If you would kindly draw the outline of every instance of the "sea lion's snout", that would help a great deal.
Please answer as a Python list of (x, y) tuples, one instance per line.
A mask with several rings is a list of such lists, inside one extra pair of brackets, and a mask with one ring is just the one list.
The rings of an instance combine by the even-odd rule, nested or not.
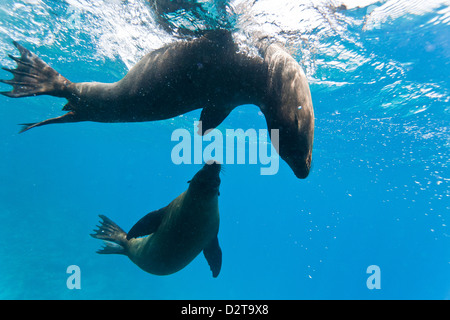
[(210, 187), (218, 190), (219, 187), (221, 182), (219, 175), (221, 171), (221, 167), (222, 167), (220, 163), (214, 160), (209, 160), (204, 166), (202, 169), (204, 171), (202, 179), (204, 179), (205, 184), (208, 184)]
[(307, 161), (306, 163), (299, 166), (294, 166), (294, 165), (291, 167), (296, 177), (300, 179), (304, 179), (308, 177), (310, 170), (310, 165)]
[(222, 167), (220, 163), (214, 160), (210, 160), (204, 165), (202, 169), (198, 171), (196, 175), (194, 176), (190, 182), (190, 187), (199, 190), (203, 193), (207, 193), (210, 192), (214, 193), (218, 193), (219, 188), (221, 181), (219, 176)]
[(304, 179), (307, 178), (310, 172), (311, 167), (312, 155), (312, 150), (309, 150), (309, 151), (306, 155), (301, 153), (297, 151), (295, 152), (289, 153), (287, 156), (286, 154), (284, 158), (286, 162), (289, 166), (290, 166), (296, 177), (300, 179)]
[(309, 174), (311, 167), (313, 143), (314, 132), (313, 117), (311, 113), (309, 116), (302, 115), (300, 110), (295, 110), (294, 115), (295, 116), (287, 117), (281, 121), (275, 123), (275, 125), (268, 126), (271, 128), (279, 129), (279, 153), (282, 159), (283, 158), (293, 171), (297, 178), (301, 179), (305, 179)]
[(211, 160), (207, 161), (203, 168), (209, 171), (214, 174), (219, 174), (221, 169), (221, 165), (218, 161), (214, 160)]
[(311, 166), (312, 155), (311, 150), (305, 154), (301, 152), (300, 148), (296, 149), (291, 149), (285, 150), (281, 154), (281, 156), (291, 168), (297, 178), (303, 179), (307, 178), (310, 172)]

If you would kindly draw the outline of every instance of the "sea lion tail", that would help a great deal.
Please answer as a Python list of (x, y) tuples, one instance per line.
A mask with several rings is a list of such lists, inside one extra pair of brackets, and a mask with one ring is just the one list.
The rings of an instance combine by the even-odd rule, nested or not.
[(98, 215), (102, 220), (100, 225), (97, 230), (94, 230), (94, 232), (91, 236), (97, 239), (104, 240), (105, 246), (98, 250), (97, 253), (102, 254), (126, 254), (127, 243), (126, 236), (126, 232), (121, 229), (118, 225), (104, 215)]
[(14, 69), (2, 68), (2, 69), (11, 73), (15, 76), (10, 80), (0, 80), (0, 82), (14, 86), (13, 87), (13, 91), (1, 92), (0, 93), (9, 97), (15, 98), (42, 95), (51, 95), (59, 97), (68, 97), (68, 92), (67, 87), (72, 83), (56, 71), (36, 55), (16, 42), (14, 41), (13, 43), (19, 51), (21, 55), (20, 58), (9, 55), (9, 57), (17, 63), (17, 67)]

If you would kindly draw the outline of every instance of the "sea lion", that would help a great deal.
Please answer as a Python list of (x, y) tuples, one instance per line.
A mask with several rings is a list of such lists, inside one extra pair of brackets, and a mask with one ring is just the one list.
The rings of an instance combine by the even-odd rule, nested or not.
[(280, 141), (274, 147), (280, 155), (290, 166), (298, 178), (306, 178), (310, 170), (314, 131), (314, 114), (311, 96), (306, 77), (298, 63), (278, 44), (263, 40), (258, 44), (262, 57), (251, 57), (239, 52), (229, 31), (223, 30), (208, 31), (201, 37), (188, 41), (177, 41), (147, 54), (117, 83), (101, 83), (95, 82), (73, 83), (61, 75), (34, 54), (16, 42), (13, 43), (21, 53), (20, 59), (9, 55), (18, 65), (16, 69), (5, 69), (14, 75), (14, 79), (0, 81), (13, 86), (13, 90), (1, 94), (14, 98), (41, 95), (50, 95), (67, 98), (68, 102), (62, 110), (70, 111), (64, 115), (37, 123), (27, 123), (21, 132), (47, 124), (85, 121), (108, 122), (132, 122), (162, 120), (171, 118), (202, 107), (201, 116), (203, 133), (219, 125), (235, 107), (245, 104), (254, 104), (259, 106), (267, 121), (268, 129), (278, 129)]
[(219, 216), (218, 201), (221, 165), (214, 161), (206, 163), (202, 169), (198, 171), (189, 183), (189, 188), (165, 207), (147, 214), (134, 225), (127, 234), (117, 225), (105, 216), (101, 215), (101, 223), (91, 236), (97, 239), (105, 240), (106, 246), (97, 252), (101, 254), (125, 254), (138, 266), (145, 271), (157, 275), (168, 275), (176, 272), (184, 268), (202, 251), (210, 267), (213, 277), (217, 277), (220, 272), (222, 261), (222, 252), (218, 244)]

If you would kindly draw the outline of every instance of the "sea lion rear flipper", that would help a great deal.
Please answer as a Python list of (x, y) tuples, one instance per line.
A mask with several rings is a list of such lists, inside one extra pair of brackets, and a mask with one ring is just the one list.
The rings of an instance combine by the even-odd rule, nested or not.
[(218, 238), (217, 236), (204, 248), (203, 252), (213, 274), (214, 278), (218, 276), (220, 272), (222, 263), (222, 252), (220, 247), (219, 245)]
[(198, 134), (204, 135), (207, 130), (213, 129), (220, 125), (230, 113), (234, 108), (218, 107), (213, 106), (209, 106), (202, 109), (201, 116), (200, 115), (201, 126), (199, 126)]
[(44, 125), (55, 123), (63, 123), (76, 122), (80, 121), (77, 117), (74, 112), (70, 112), (58, 117), (52, 118), (36, 123), (27, 123), (21, 124), (23, 127), (20, 131), (19, 133), (22, 133), (32, 128)]
[(151, 234), (155, 232), (158, 228), (161, 223), (164, 214), (167, 208), (163, 208), (149, 213), (138, 221), (130, 230), (127, 235), (127, 240), (134, 238)]
[(104, 241), (105, 246), (97, 251), (97, 253), (102, 254), (126, 254), (126, 249), (127, 244), (125, 239), (126, 233), (115, 223), (107, 217), (103, 215), (98, 215), (102, 219), (100, 224), (91, 236), (94, 238), (99, 239)]
[(9, 97), (15, 98), (42, 95), (46, 94), (61, 97), (67, 97), (68, 91), (65, 89), (72, 83), (61, 75), (36, 55), (16, 42), (14, 41), (13, 43), (19, 51), (21, 55), (20, 58), (9, 55), (9, 57), (17, 63), (16, 69), (1, 68), (13, 74), (14, 78), (10, 80), (0, 80), (0, 82), (11, 85), (13, 86), (13, 90), (8, 92), (0, 92), (2, 94)]

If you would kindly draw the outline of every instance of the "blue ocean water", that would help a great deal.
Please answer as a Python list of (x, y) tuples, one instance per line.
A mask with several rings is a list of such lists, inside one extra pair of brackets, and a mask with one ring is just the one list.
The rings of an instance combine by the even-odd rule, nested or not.
[[(124, 256), (95, 254), (101, 243), (89, 236), (98, 221), (99, 213), (107, 216), (127, 231), (146, 213), (164, 206), (187, 188), (187, 182), (202, 165), (174, 165), (171, 159), (171, 133), (179, 127), (194, 131), (193, 122), (199, 119), (200, 110), (165, 121), (121, 124), (81, 123), (44, 126), (18, 135), (18, 124), (39, 121), (62, 114), (63, 99), (45, 96), (20, 99), (0, 98), (0, 299), (450, 299), (450, 241), (447, 223), (449, 210), (450, 84), (450, 7), (447, 1), (390, 1), (372, 2), (361, 8), (346, 4), (347, 10), (342, 9), (340, 1), (318, 1), (311, 7), (310, 2), (282, 1), (285, 6), (270, 0), (256, 2), (253, 8), (241, 7), (245, 1), (231, 1), (236, 15), (236, 32), (246, 35), (245, 29), (257, 26), (282, 40), (304, 68), (310, 83), (315, 112), (315, 133), (312, 171), (306, 180), (297, 179), (284, 161), (280, 160), (279, 173), (271, 176), (260, 176), (260, 165), (225, 165), (219, 199), (221, 217), (219, 239), (223, 254), (222, 270), (218, 278), (214, 279), (202, 254), (177, 274), (161, 277), (145, 273)], [(11, 41), (16, 40), (37, 54), (71, 81), (116, 82), (147, 52), (173, 40), (173, 36), (153, 27), (155, 22), (145, 1), (101, 1), (95, 5), (79, 0), (53, 1), (14, 1), (0, 4), (0, 65), (8, 67), (15, 66), (6, 54), (18, 55)], [(249, 105), (236, 108), (219, 128), (266, 129), (266, 122), (256, 106)], [(81, 271), (81, 289), (67, 289), (69, 265), (78, 265)], [(380, 289), (369, 289), (367, 268), (373, 264), (379, 267)], [(1, 71), (0, 79), (11, 77), (6, 71)], [(2, 83), (0, 91), (9, 90)], [(251, 22), (252, 15), (261, 20)]]

